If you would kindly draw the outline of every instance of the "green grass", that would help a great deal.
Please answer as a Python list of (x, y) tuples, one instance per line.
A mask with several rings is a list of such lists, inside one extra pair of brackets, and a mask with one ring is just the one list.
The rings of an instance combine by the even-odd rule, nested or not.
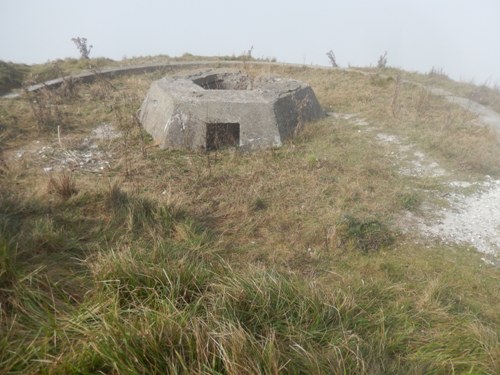
[[(130, 120), (155, 74), (121, 78), (111, 81), (77, 86), (74, 97), (56, 90), (47, 100), (66, 114), (62, 142), (69, 149), (101, 123), (112, 122), (125, 136), (98, 146), (112, 154), (112, 168), (97, 174), (77, 170), (52, 177), (43, 172), (44, 161), (35, 154), (20, 161), (8, 158), (8, 168), (0, 178), (0, 373), (55, 374), (80, 373), (132, 374), (141, 373), (202, 374), (335, 374), (446, 373), (495, 374), (500, 370), (500, 270), (483, 264), (479, 254), (459, 246), (446, 246), (434, 241), (417, 241), (399, 232), (394, 223), (403, 211), (418, 211), (421, 204), (440, 192), (439, 182), (401, 176), (388, 158), (388, 147), (375, 142), (372, 135), (347, 121), (328, 117), (310, 125), (281, 148), (244, 154), (230, 149), (209, 154), (158, 150), (147, 137), (144, 149), (139, 130)], [(491, 153), (480, 160), (475, 148), (489, 137), (479, 132), (465, 140), (465, 132), (475, 129), (457, 115), (456, 109), (438, 99), (423, 97), (416, 88), (402, 88), (399, 117), (394, 118), (391, 106), (395, 80), (337, 71), (246, 66), (250, 73), (273, 72), (310, 81), (323, 106), (332, 112), (355, 113), (430, 150), (433, 136), (452, 143), (458, 133), (465, 141), (454, 147), (471, 150), (459, 161), (440, 147), (432, 154), (448, 165), (480, 174), (500, 152), (493, 142), (484, 147)], [(58, 147), (56, 128), (39, 128), (26, 100), (0, 102), (8, 126), (2, 144), (10, 153), (35, 140)], [(447, 127), (435, 127), (449, 117)], [(415, 131), (416, 117), (422, 125)]]
[[(110, 249), (100, 248), (88, 261), (87, 292), (77, 300), (63, 287), (65, 280), (50, 282), (39, 269), (27, 275), (19, 275), (13, 290), (7, 290), (10, 303), (18, 316), (4, 323), (3, 355), (0, 360), (5, 371), (64, 373), (70, 372), (89, 373), (274, 373), (278, 371), (292, 373), (407, 373), (415, 372), (438, 373), (458, 372), (493, 373), (498, 369), (498, 319), (494, 305), (498, 305), (498, 272), (483, 269), (480, 276), (471, 270), (471, 261), (479, 268), (479, 259), (469, 256), (451, 257), (446, 249), (395, 249), (368, 257), (352, 254), (335, 257), (336, 267), (324, 267), (318, 280), (306, 279), (294, 272), (285, 272), (253, 266), (235, 270), (208, 248), (215, 246), (207, 237), (196, 250), (190, 250), (189, 240), (177, 242), (167, 237), (146, 248), (129, 245), (114, 246)], [(430, 256), (434, 258), (433, 264), (420, 260)], [(455, 272), (461, 272), (462, 280), (456, 280)], [(483, 304), (490, 304), (491, 309), (483, 309)], [(172, 230), (167, 221), (165, 232)]]

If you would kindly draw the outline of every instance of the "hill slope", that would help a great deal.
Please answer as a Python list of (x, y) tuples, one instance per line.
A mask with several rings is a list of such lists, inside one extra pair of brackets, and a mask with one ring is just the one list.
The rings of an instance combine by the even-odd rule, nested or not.
[(477, 124), (477, 115), (405, 80), (438, 86), (464, 96), (475, 89), (440, 78), (421, 76), (395, 70), (332, 70), (245, 63), (240, 67), (252, 75), (271, 74), (290, 76), (310, 83), (329, 117), (305, 126), (298, 136), (281, 148), (246, 154), (233, 150), (204, 153), (159, 150), (137, 125), (133, 117), (151, 82), (164, 72), (100, 79), (88, 84), (67, 84), (54, 91), (43, 90), (17, 100), (0, 100), (0, 140), (3, 152), (0, 197), (0, 368), (7, 373), (260, 373), (497, 373), (500, 368), (499, 269), (484, 262), (497, 262), (496, 256), (480, 254), (467, 242), (457, 244), (439, 232), (427, 237), (424, 227), (432, 227), (439, 210), (456, 208), (450, 197), (477, 197), (500, 177), (500, 148), (495, 131)]

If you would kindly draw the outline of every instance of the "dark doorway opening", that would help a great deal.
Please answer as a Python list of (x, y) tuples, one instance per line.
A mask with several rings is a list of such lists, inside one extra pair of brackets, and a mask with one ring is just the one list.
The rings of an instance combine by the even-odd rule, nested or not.
[(224, 148), (231, 147), (235, 147), (239, 146), (240, 138), (240, 123), (206, 123), (206, 147), (207, 151), (218, 150)]

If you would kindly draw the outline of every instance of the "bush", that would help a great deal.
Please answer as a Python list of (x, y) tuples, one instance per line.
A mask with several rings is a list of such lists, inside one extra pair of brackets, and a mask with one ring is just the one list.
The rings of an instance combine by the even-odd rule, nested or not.
[(386, 51), (385, 50), (384, 54), (380, 55), (377, 64), (377, 68), (381, 69), (385, 69), (387, 66), (387, 58), (388, 52)]
[(86, 38), (82, 37), (76, 37), (71, 39), (74, 43), (78, 49), (80, 53), (81, 59), (85, 59), (86, 60), (90, 59), (90, 52), (93, 47), (92, 45), (88, 45), (87, 40)]

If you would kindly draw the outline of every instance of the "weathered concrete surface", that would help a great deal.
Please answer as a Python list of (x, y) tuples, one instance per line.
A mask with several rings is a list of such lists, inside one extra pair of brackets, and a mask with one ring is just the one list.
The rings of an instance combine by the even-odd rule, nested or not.
[(244, 150), (281, 146), (283, 141), (293, 136), (296, 129), (305, 123), (323, 116), (323, 112), (311, 88), (305, 84), (295, 80), (275, 77), (260, 77), (254, 78), (236, 71), (226, 70), (214, 70), (203, 73), (179, 77), (169, 77), (153, 82), (140, 110), (140, 120), (144, 127), (163, 148), (177, 149), (182, 148), (197, 150), (208, 150), (225, 146), (238, 146)]

